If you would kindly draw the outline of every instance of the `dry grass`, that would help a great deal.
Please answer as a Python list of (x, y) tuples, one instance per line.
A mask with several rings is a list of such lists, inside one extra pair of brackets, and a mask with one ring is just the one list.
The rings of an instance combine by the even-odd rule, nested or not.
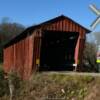
[(59, 100), (63, 99), (66, 100), (70, 100), (74, 98), (78, 100), (84, 100), (85, 97), (88, 93), (88, 88), (91, 82), (92, 83), (95, 79), (96, 78), (89, 76), (83, 76), (85, 77), (79, 76), (74, 76), (68, 75), (68, 76), (60, 74), (38, 74), (36, 75), (35, 75), (28, 81), (23, 84), (17, 95), (17, 99), (20, 100), (48, 100), (59, 99)]
[[(16, 81), (16, 80), (13, 82), (17, 82), (17, 86), (19, 82), (20, 84), (20, 87), (15, 90), (14, 100), (56, 100), (74, 100), (91, 100), (92, 94), (93, 96), (98, 95), (98, 98), (100, 98), (100, 93), (97, 91), (100, 91), (100, 77), (87, 76), (83, 76), (77, 75), (76, 76), (60, 74), (43, 74), (39, 73), (39, 74), (34, 75), (29, 79), (31, 80), (25, 81)], [(2, 100), (8, 100), (9, 96), (10, 95), (6, 95), (2, 97)], [(92, 100), (100, 100), (95, 97), (94, 97), (95, 99)], [(98, 90), (94, 92), (93, 92), (94, 90)], [(97, 93), (99, 94), (96, 94)]]

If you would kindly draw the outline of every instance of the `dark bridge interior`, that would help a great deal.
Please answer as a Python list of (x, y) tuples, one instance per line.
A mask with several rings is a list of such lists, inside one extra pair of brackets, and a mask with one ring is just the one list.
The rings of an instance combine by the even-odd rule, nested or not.
[(73, 66), (72, 65), (75, 61), (74, 62), (74, 57), (75, 49), (77, 41), (79, 34), (75, 32), (70, 32), (54, 31), (44, 31), (42, 39), (41, 49), (40, 60), (40, 66), (39, 70), (42, 71), (65, 71), (63, 70), (71, 71), (73, 70)]

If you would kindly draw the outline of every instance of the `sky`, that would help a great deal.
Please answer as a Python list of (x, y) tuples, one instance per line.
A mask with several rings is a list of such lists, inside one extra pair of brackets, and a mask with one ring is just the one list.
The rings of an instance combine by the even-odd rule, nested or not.
[[(89, 29), (91, 29), (90, 26), (90, 24), (94, 21), (97, 16), (89, 9), (89, 5), (91, 4), (95, 4), (99, 10), (100, 6), (100, 0), (0, 0), (0, 21), (1, 21), (3, 17), (9, 17), (11, 21), (20, 23), (26, 26), (26, 27), (43, 22), (58, 16), (62, 15), (62, 14), (68, 17), (69, 17), (75, 21)], [(99, 24), (95, 30), (92, 31), (100, 31), (100, 26)]]

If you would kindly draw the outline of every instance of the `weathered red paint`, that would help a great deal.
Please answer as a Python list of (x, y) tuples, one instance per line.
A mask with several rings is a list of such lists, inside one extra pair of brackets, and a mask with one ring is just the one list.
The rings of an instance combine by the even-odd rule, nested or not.
[[(4, 68), (5, 72), (9, 72), (12, 69), (18, 71), (21, 76), (25, 79), (29, 78), (30, 74), (38, 69), (36, 64), (36, 60), (41, 58), (40, 57), (41, 41), (43, 30), (50, 30), (59, 31), (74, 32), (78, 32), (79, 34), (79, 36), (75, 50), (75, 63), (78, 64), (78, 63), (82, 64), (82, 57), (84, 46), (85, 41), (86, 37), (86, 33), (90, 31), (88, 30), (82, 26), (78, 24), (72, 20), (64, 16), (61, 16), (54, 19), (41, 24), (34, 27), (32, 27), (28, 29), (14, 39), (10, 42), (4, 47)], [(80, 66), (78, 69), (81, 70)], [(24, 34), (27, 34), (25, 37)], [(31, 30), (33, 31), (30, 31)]]

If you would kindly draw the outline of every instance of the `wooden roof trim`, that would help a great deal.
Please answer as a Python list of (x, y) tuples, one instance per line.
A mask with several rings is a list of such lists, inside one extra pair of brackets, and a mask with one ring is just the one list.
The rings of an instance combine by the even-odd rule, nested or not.
[(22, 35), (24, 34), (25, 35), (29, 34), (27, 33), (31, 34), (32, 32), (33, 31), (38, 28), (45, 27), (43, 26), (49, 25), (55, 22), (63, 19), (72, 21), (73, 23), (77, 24), (77, 25), (87, 31), (86, 32), (86, 33), (90, 33), (91, 31), (83, 26), (79, 24), (70, 18), (63, 15), (56, 17), (52, 19), (39, 24), (34, 26), (32, 26), (26, 29), (21, 33), (17, 35), (11, 39), (6, 43), (5, 43), (4, 47), (10, 43), (15, 39), (16, 39)]

